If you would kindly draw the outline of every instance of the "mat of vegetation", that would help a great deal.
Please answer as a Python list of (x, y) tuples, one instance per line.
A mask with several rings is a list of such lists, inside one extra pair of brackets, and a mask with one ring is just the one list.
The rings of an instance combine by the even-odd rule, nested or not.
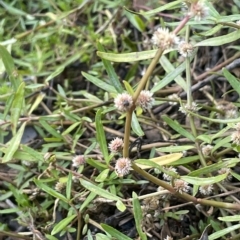
[(240, 190), (239, 186), (240, 174), (240, 116), (239, 112), (240, 78), (240, 2), (236, 0), (225, 1), (209, 0), (144, 1), (75, 0), (11, 1), (0, 1), (0, 188), (0, 239), (99, 240), (126, 240), (133, 239), (188, 240), (240, 239)]

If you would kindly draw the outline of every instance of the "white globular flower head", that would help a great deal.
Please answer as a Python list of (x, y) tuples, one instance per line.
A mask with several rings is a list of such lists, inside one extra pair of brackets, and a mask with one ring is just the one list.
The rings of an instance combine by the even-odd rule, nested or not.
[(182, 194), (184, 192), (188, 192), (190, 188), (190, 185), (189, 187), (188, 183), (181, 179), (176, 179), (174, 182), (174, 187), (178, 192)]
[(131, 166), (131, 160), (127, 158), (119, 158), (116, 162), (115, 166), (115, 170), (116, 174), (120, 177), (124, 177), (123, 176), (128, 174), (130, 170)]
[(139, 95), (137, 100), (136, 105), (141, 107), (144, 110), (152, 108), (152, 107), (154, 103), (154, 98), (151, 96), (154, 94), (147, 90), (142, 90)]
[[(173, 180), (172, 179), (172, 176), (171, 176), (166, 173), (164, 173), (163, 176), (164, 180), (169, 181)], [(171, 166), (167, 168), (165, 168), (165, 170), (173, 172), (177, 174), (177, 169)]]
[(240, 143), (240, 131), (238, 130), (239, 131), (234, 131), (231, 135), (231, 140), (233, 143), (234, 144), (238, 145), (239, 147)]
[(217, 108), (218, 109), (222, 111), (222, 113), (217, 113), (217, 117), (220, 118), (229, 119), (233, 118), (237, 118), (238, 116), (238, 109), (232, 102), (222, 101), (218, 103)]
[(109, 148), (112, 153), (118, 153), (122, 151), (123, 147), (123, 140), (120, 138), (116, 137), (116, 138), (112, 140), (109, 144)]
[(173, 33), (171, 31), (170, 33), (168, 28), (158, 28), (157, 31), (154, 32), (152, 39), (152, 43), (158, 47), (159, 48), (166, 49), (175, 47), (179, 42), (179, 38)]
[(66, 184), (61, 182), (57, 182), (55, 186), (55, 190), (59, 192), (63, 191), (63, 190), (66, 186)]
[(123, 94), (118, 94), (116, 98), (114, 100), (115, 107), (119, 110), (124, 112), (125, 111), (129, 110), (132, 106), (133, 105), (133, 101), (132, 96), (127, 93), (121, 93)]
[(211, 194), (213, 189), (213, 185), (211, 184), (207, 184), (209, 185), (203, 185), (199, 187), (199, 190), (201, 194), (206, 195), (210, 195)]
[(195, 21), (200, 21), (206, 18), (209, 14), (209, 9), (206, 5), (205, 0), (199, 0), (201, 1), (196, 0), (198, 1), (187, 1), (191, 3), (187, 5), (189, 6), (189, 8), (188, 13), (190, 17), (194, 17)]
[(220, 175), (223, 174), (227, 174), (227, 176), (225, 180), (222, 182), (230, 181), (232, 178), (232, 176), (230, 172), (232, 170), (229, 168), (220, 168), (222, 169), (218, 170), (218, 174)]
[(178, 102), (179, 100), (179, 99), (178, 95), (174, 93), (174, 94), (169, 95), (168, 98), (170, 100), (176, 100), (174, 101), (170, 101), (168, 102), (170, 106), (171, 105), (176, 105), (179, 103), (175, 101), (177, 100)]
[(165, 237), (164, 240), (173, 240), (173, 238), (167, 235), (166, 239)]
[(234, 127), (237, 131), (240, 131), (240, 122), (238, 123), (236, 123)]
[(239, 27), (240, 25), (240, 20), (236, 21), (236, 23)]
[(185, 114), (188, 114), (188, 111), (195, 112), (196, 112), (200, 109), (196, 103), (194, 102), (193, 101), (191, 106), (190, 106), (186, 104), (185, 106), (181, 106), (179, 109), (179, 111)]
[(84, 165), (86, 161), (85, 162), (85, 158), (84, 155), (79, 155), (75, 156), (72, 160), (72, 166), (75, 167), (79, 167), (80, 165)]
[(181, 41), (178, 46), (178, 50), (180, 54), (184, 57), (188, 57), (192, 56), (194, 48), (194, 46), (190, 43), (186, 43), (188, 42)]
[(208, 144), (209, 145), (202, 146), (202, 152), (204, 156), (209, 156), (213, 148), (213, 146)]

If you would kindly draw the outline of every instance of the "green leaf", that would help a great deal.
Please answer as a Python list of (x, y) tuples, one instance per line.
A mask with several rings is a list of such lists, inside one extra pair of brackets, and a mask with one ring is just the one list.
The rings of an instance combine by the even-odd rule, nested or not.
[(222, 168), (227, 168), (234, 167), (239, 161), (239, 159), (235, 158), (234, 160), (234, 158), (227, 161), (220, 162), (204, 167), (201, 168), (196, 170), (189, 173), (188, 176), (198, 176), (206, 174), (211, 173), (218, 170)]
[(232, 87), (239, 95), (240, 97), (240, 89), (239, 87), (240, 81), (236, 79), (234, 75), (232, 75), (226, 68), (222, 68), (224, 69), (222, 70), (225, 77), (228, 81)]
[(97, 139), (102, 153), (105, 160), (108, 165), (109, 163), (109, 159), (108, 148), (105, 133), (104, 131), (101, 116), (102, 118), (102, 111), (103, 110), (99, 109), (96, 114), (95, 119), (96, 129), (97, 135)]
[(145, 233), (143, 232), (141, 227), (142, 227), (143, 216), (141, 206), (137, 195), (134, 191), (132, 194), (133, 202), (133, 211), (135, 223), (136, 228), (138, 232), (140, 239), (145, 240), (147, 240), (147, 237)]
[(196, 185), (206, 185), (213, 184), (219, 182), (223, 180), (227, 177), (227, 174), (222, 174), (214, 177), (202, 178), (187, 176), (181, 176), (181, 179), (191, 184)]
[(97, 186), (83, 179), (80, 179), (80, 183), (83, 184), (81, 185), (90, 191), (103, 197), (107, 199), (113, 200), (117, 201), (121, 199), (115, 195), (114, 195), (100, 187)]
[(134, 161), (139, 167), (143, 169), (147, 169), (153, 167), (158, 168), (160, 166), (167, 165), (171, 164), (181, 158), (183, 154), (181, 153), (172, 153), (174, 154), (170, 154), (154, 158), (150, 159), (138, 159)]
[(205, 143), (211, 144), (212, 140), (211, 136), (203, 134), (203, 135), (196, 136), (198, 137), (196, 139), (203, 141)]
[(224, 146), (227, 146), (225, 145), (229, 143), (230, 145), (231, 140), (231, 136), (228, 136), (222, 139), (219, 140), (221, 141), (218, 141), (214, 147), (213, 146), (212, 152), (216, 151), (217, 149)]
[(40, 118), (39, 122), (43, 127), (46, 131), (56, 138), (62, 139), (63, 138), (61, 134), (56, 131), (56, 129), (55, 129), (51, 126), (44, 120), (41, 118)]
[(49, 81), (63, 72), (65, 68), (65, 66), (61, 66), (59, 67), (45, 79), (45, 83)]
[(240, 215), (234, 215), (232, 216), (218, 217), (218, 219), (225, 222), (229, 222), (240, 221)]
[(64, 202), (68, 203), (68, 199), (65, 196), (51, 188), (45, 184), (41, 181), (36, 179), (34, 179), (35, 184), (42, 190), (46, 192), (52, 196), (63, 201)]
[(73, 177), (71, 172), (69, 172), (68, 179), (67, 178), (66, 193), (67, 198), (69, 201), (71, 197), (72, 183), (72, 179)]
[(138, 13), (132, 11), (125, 8), (126, 10), (135, 14), (139, 14), (140, 16), (140, 14), (144, 16), (147, 15), (155, 15), (161, 12), (166, 10), (171, 9), (181, 3), (182, 3), (182, 0), (179, 0), (175, 1), (168, 3), (162, 5), (162, 6), (152, 10), (144, 12)]
[(11, 124), (13, 135), (17, 134), (16, 133), (16, 130), (18, 123), (19, 118), (21, 114), (22, 109), (24, 101), (24, 90), (25, 84), (26, 83), (22, 82), (16, 92), (14, 96), (14, 97), (11, 108)]
[[(81, 212), (87, 207), (88, 207), (91, 202), (97, 195), (95, 192), (90, 192), (90, 193), (86, 199), (85, 199), (80, 208), (80, 212)], [(100, 187), (104, 185), (99, 185), (99, 187)]]
[[(153, 93), (161, 89), (167, 85), (172, 81), (178, 77), (186, 68), (186, 63), (184, 62), (181, 64), (176, 68), (174, 68), (174, 70), (169, 72), (165, 77), (154, 86), (151, 90), (152, 93), (153, 91)], [(191, 62), (194, 57), (197, 51), (195, 51), (193, 55), (190, 58), (190, 60)]]
[(209, 235), (208, 239), (211, 240), (213, 240), (218, 239), (227, 234), (234, 231), (235, 230), (239, 229), (240, 228), (240, 224), (235, 225), (231, 226), (230, 226), (226, 228), (216, 232), (210, 235)]
[[(122, 93), (123, 92), (123, 88), (115, 71), (110, 61), (106, 60), (107, 59), (102, 59), (104, 66), (107, 72), (111, 82), (115, 89), (118, 93)], [(100, 43), (99, 41), (97, 44), (97, 46), (99, 51), (105, 52), (104, 48)]]
[[(160, 60), (161, 65), (167, 73), (171, 73), (175, 71), (176, 70), (174, 66), (171, 63), (166, 56), (162, 55), (160, 59)], [(184, 91), (187, 92), (187, 86), (185, 80), (180, 76), (182, 75), (177, 75), (174, 79), (177, 84), (182, 88), (183, 88)], [(162, 79), (161, 83), (163, 81)]]
[(122, 212), (124, 212), (126, 210), (126, 206), (124, 205), (122, 201), (118, 200), (116, 203), (116, 205), (117, 209), (121, 211)]
[(9, 208), (11, 209), (6, 209), (0, 210), (0, 214), (5, 214), (16, 213), (20, 212), (20, 209), (18, 208)]
[[(22, 144), (21, 147), (20, 151), (21, 149), (21, 151), (26, 153), (29, 154), (32, 158), (34, 162), (39, 161), (43, 162), (44, 160), (43, 154), (40, 153), (32, 148), (27, 146), (27, 145)], [(15, 158), (15, 155), (17, 152), (14, 155)]]
[(170, 153), (185, 151), (195, 148), (195, 146), (190, 146), (187, 145), (183, 146), (176, 146), (164, 147), (158, 148), (155, 150), (162, 152), (172, 152)]
[(13, 87), (16, 92), (18, 88), (22, 81), (20, 79), (17, 75), (17, 73), (14, 66), (14, 62), (10, 54), (6, 49), (6, 48), (1, 45), (0, 46), (0, 56), (2, 60), (5, 67), (6, 71), (9, 76), (9, 78)]
[(106, 83), (98, 78), (95, 77), (88, 74), (84, 72), (82, 72), (82, 74), (87, 80), (91, 82), (95, 85), (104, 90), (110, 93), (117, 93), (116, 89), (112, 86), (111, 85)]
[(132, 129), (137, 136), (139, 136), (139, 137), (144, 135), (144, 133), (138, 121), (136, 114), (133, 112), (132, 117), (131, 125)]
[(103, 170), (96, 178), (95, 181), (98, 182), (104, 182), (108, 176), (110, 170), (108, 169)]
[(17, 150), (20, 144), (24, 130), (25, 130), (26, 122), (24, 122), (20, 128), (17, 133), (7, 144), (7, 146), (8, 146), (5, 154), (2, 160), (2, 163), (8, 162), (12, 160), (14, 154)]
[(128, 19), (134, 27), (138, 29), (138, 31), (142, 32), (145, 31), (145, 27), (146, 27), (144, 23), (140, 17), (131, 13), (127, 11), (125, 11), (125, 14)]
[(115, 238), (116, 239), (121, 240), (119, 239), (124, 240), (133, 240), (122, 233), (120, 232), (116, 229), (110, 226), (105, 224), (101, 224), (102, 227), (106, 233), (110, 234), (110, 236)]
[(188, 132), (188, 131), (183, 128), (182, 127), (177, 121), (173, 121), (172, 119), (165, 115), (161, 117), (163, 118), (162, 119), (172, 128), (177, 132), (183, 136), (184, 136), (190, 140), (194, 142), (195, 140), (194, 136)]
[(212, 38), (204, 40), (194, 45), (197, 46), (219, 46), (238, 40), (240, 37), (240, 30), (237, 30), (233, 32), (226, 35), (224, 35), (217, 37)]
[(78, 215), (74, 214), (72, 215), (71, 215), (62, 220), (54, 226), (53, 230), (51, 231), (51, 235), (54, 235), (63, 230), (64, 230), (65, 227), (66, 229), (67, 225), (69, 225), (72, 221), (73, 219), (77, 217), (77, 216)]

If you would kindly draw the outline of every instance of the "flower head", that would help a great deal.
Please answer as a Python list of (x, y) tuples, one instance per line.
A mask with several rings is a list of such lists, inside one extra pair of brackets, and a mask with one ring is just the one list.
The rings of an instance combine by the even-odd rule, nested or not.
[(223, 182), (228, 181), (230, 181), (232, 178), (232, 176), (230, 172), (231, 171), (230, 168), (220, 168), (222, 169), (218, 170), (218, 174), (221, 174), (219, 175), (223, 174), (227, 174), (226, 180), (225, 178)]
[(236, 131), (231, 134), (231, 139), (234, 145), (235, 144), (239, 146), (240, 144), (240, 130)]
[[(164, 179), (168, 181), (171, 181), (172, 177), (173, 176), (171, 176), (166, 173), (164, 173), (163, 176)], [(165, 170), (170, 171), (176, 173), (177, 173), (177, 169), (171, 166), (169, 168), (165, 168)]]
[(109, 144), (109, 148), (112, 153), (116, 153), (120, 152), (123, 148), (123, 140), (120, 138), (116, 137), (116, 138), (112, 140)]
[(240, 20), (236, 21), (236, 23), (239, 27), (240, 25)]
[(55, 190), (59, 192), (61, 192), (66, 186), (66, 184), (61, 182), (57, 182), (55, 186)]
[(194, 48), (192, 44), (190, 43), (188, 43), (183, 41), (179, 43), (178, 48), (179, 53), (184, 57), (190, 57), (192, 55)]
[(72, 160), (72, 166), (75, 167), (79, 167), (80, 165), (84, 165), (85, 163), (85, 159), (84, 155), (79, 155), (75, 156)]
[(188, 183), (183, 180), (179, 179), (176, 179), (174, 182), (174, 187), (179, 193), (188, 192), (190, 188), (188, 184)]
[(187, 110), (188, 111), (197, 112), (199, 110), (198, 105), (194, 102), (193, 101), (191, 106), (190, 106), (186, 104), (187, 105), (179, 107), (179, 111), (185, 114), (188, 114)]
[(147, 110), (145, 109), (149, 109), (153, 106), (154, 102), (154, 98), (151, 96), (154, 94), (147, 90), (142, 90), (140, 93), (136, 103), (136, 105), (141, 107), (142, 109)]
[(132, 96), (127, 93), (121, 93), (123, 94), (118, 94), (116, 98), (114, 100), (115, 106), (118, 110), (122, 111), (126, 111), (132, 107), (133, 103), (133, 101)]
[[(174, 93), (174, 94), (168, 96), (168, 99), (171, 100), (175, 100), (179, 101), (179, 99), (178, 95)], [(169, 105), (176, 105), (179, 103), (174, 101), (169, 101), (169, 103), (168, 101)]]
[(164, 240), (173, 240), (173, 238), (167, 235), (166, 239), (165, 237)]
[(199, 21), (206, 18), (209, 14), (209, 10), (204, 0), (200, 1), (202, 0), (193, 0), (189, 1), (187, 0), (186, 3), (186, 4), (188, 7), (188, 14), (190, 17), (194, 17), (195, 21)]
[(119, 158), (116, 162), (115, 167), (115, 171), (119, 177), (123, 177), (123, 176), (128, 174), (130, 170), (131, 166), (131, 162), (130, 159), (126, 158)]
[(164, 49), (172, 48), (176, 46), (179, 42), (179, 38), (173, 33), (169, 32), (169, 29), (167, 28), (158, 28), (157, 31), (154, 32), (152, 39), (152, 43), (158, 47)]
[(213, 189), (213, 185), (211, 184), (207, 184), (209, 185), (204, 185), (200, 186), (199, 191), (204, 195), (210, 195), (211, 194)]
[(234, 128), (238, 131), (240, 131), (240, 122), (236, 124), (235, 124)]
[(222, 102), (218, 103), (217, 108), (218, 109), (222, 111), (221, 115), (220, 113), (217, 114), (218, 118), (222, 118), (227, 119), (236, 118), (238, 117), (238, 113), (237, 111), (238, 109), (233, 103), (225, 101), (220, 101)]
[(211, 151), (213, 148), (213, 146), (212, 146), (208, 144), (208, 145), (203, 146), (202, 148), (202, 152), (204, 156), (209, 156), (211, 152)]

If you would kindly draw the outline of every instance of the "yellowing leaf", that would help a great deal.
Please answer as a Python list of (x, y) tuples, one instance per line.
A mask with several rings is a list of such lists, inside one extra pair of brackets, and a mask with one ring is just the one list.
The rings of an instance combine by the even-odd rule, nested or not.
[[(161, 166), (165, 165), (169, 165), (171, 163), (176, 161), (180, 159), (183, 155), (182, 153), (172, 153), (174, 154), (170, 154), (163, 156), (159, 157), (150, 159), (151, 160), (146, 160), (149, 162), (149, 165), (141, 164), (137, 162), (140, 161), (145, 160), (147, 159), (139, 159), (135, 161), (136, 165), (141, 168), (144, 169), (146, 169), (153, 168), (155, 163)], [(152, 163), (154, 164), (151, 164)]]

